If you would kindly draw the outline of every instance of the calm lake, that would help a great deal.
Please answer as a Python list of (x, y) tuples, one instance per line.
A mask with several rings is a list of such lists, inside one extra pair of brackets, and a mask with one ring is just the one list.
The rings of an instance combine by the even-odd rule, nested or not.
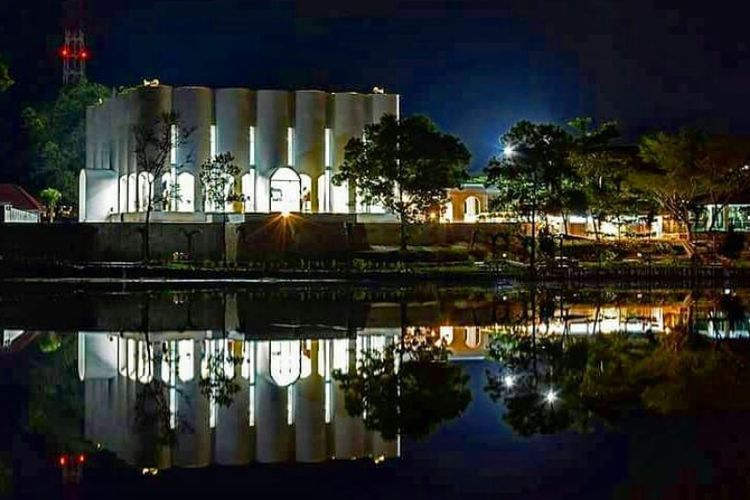
[(424, 286), (405, 288), (329, 283), (250, 283), (215, 289), (5, 285), (0, 291), (0, 496), (35, 498), (65, 496), (69, 498), (212, 496), (404, 498), (750, 498), (750, 336), (748, 329), (750, 290), (727, 288), (708, 290), (473, 287)]

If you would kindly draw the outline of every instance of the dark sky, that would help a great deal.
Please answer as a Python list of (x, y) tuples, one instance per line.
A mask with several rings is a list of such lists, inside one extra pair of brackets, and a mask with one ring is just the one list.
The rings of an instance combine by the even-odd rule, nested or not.
[[(159, 77), (163, 83), (262, 88), (312, 88), (368, 91), (376, 84), (401, 95), (404, 113), (426, 113), (444, 129), (461, 136), (474, 154), (474, 168), (479, 169), (497, 149), (497, 138), (517, 119), (561, 121), (580, 115), (619, 120), (630, 136), (659, 127), (702, 126), (715, 131), (750, 131), (750, 35), (746, 24), (750, 8), (740, 2), (706, 1), (605, 0), (413, 1), (376, 0), (256, 1), (224, 0), (88, 0), (86, 25), (92, 56), (88, 78), (109, 85), (136, 84), (146, 77)], [(0, 0), (0, 52), (10, 59), (18, 84), (0, 103), (7, 111), (56, 91), (61, 73), (54, 52), (61, 42), (61, 2), (40, 0)]]

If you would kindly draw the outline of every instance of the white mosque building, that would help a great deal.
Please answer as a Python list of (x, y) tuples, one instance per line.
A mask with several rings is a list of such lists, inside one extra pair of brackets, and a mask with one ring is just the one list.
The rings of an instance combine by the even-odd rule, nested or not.
[[(156, 211), (182, 214), (172, 217), (176, 220), (205, 220), (205, 212), (222, 212), (206, 202), (199, 176), (201, 163), (220, 153), (230, 152), (241, 170), (235, 181), (235, 193), (242, 193), (243, 201), (239, 209), (234, 204), (229, 211), (251, 213), (289, 212), (326, 213), (382, 213), (382, 208), (363, 206), (346, 185), (336, 186), (330, 181), (343, 161), (345, 146), (351, 138), (361, 136), (366, 124), (378, 122), (384, 114), (400, 115), (399, 95), (383, 93), (379, 88), (369, 94), (348, 92), (332, 93), (315, 90), (253, 90), (241, 88), (172, 87), (153, 81), (110, 98), (87, 109), (86, 124), (86, 167), (80, 172), (79, 219), (86, 222), (98, 222), (110, 220), (139, 220), (139, 213), (145, 211), (149, 180), (148, 174), (139, 170), (135, 156), (133, 130), (136, 125), (152, 123), (165, 111), (178, 114), (181, 127), (192, 131), (184, 142), (174, 147), (170, 155), (170, 164), (161, 182), (154, 182), (155, 190), (169, 189), (180, 194), (157, 205)], [(161, 214), (161, 220), (169, 220), (170, 215)]]

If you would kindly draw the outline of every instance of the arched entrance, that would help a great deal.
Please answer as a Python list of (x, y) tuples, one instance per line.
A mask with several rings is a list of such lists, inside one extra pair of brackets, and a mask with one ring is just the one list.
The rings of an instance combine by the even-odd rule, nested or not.
[(301, 205), (301, 183), (299, 175), (293, 169), (286, 167), (281, 167), (274, 172), (270, 179), (270, 212), (299, 212)]
[(472, 223), (477, 221), (478, 216), (480, 212), (480, 202), (478, 198), (474, 196), (470, 196), (466, 198), (464, 206), (464, 222)]

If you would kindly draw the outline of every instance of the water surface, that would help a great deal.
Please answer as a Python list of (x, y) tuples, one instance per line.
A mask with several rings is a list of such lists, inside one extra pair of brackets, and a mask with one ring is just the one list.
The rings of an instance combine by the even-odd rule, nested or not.
[(17, 496), (75, 494), (83, 497), (193, 494), (356, 495), (363, 498), (489, 496), (508, 498), (745, 498), (749, 493), (750, 340), (745, 306), (750, 295), (745, 290), (527, 290), (468, 287), (450, 289), (427, 285), (408, 289), (306, 283), (206, 290), (122, 290), (37, 287), (0, 291), (2, 416), (0, 422), (0, 493)]

